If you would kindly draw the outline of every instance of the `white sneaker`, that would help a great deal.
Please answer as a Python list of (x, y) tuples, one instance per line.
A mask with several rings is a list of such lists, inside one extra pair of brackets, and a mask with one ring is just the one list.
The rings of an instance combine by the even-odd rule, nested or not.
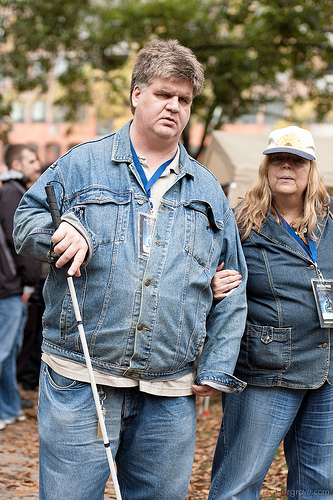
[(25, 420), (26, 420), (26, 416), (24, 412), (21, 409), (18, 414), (14, 417), (7, 419), (2, 420), (2, 422), (6, 425), (4, 426), (13, 424), (17, 422), (21, 422)]
[(13, 418), (4, 419), (3, 421), (5, 425), (5, 426), (13, 424), (16, 422), (16, 417), (11, 417)]
[(1, 430), (5, 429), (6, 425), (5, 421), (4, 420), (0, 420), (0, 430)]
[(22, 409), (21, 409), (17, 415), (16, 418), (16, 420), (20, 422), (25, 421), (27, 417), (26, 416)]

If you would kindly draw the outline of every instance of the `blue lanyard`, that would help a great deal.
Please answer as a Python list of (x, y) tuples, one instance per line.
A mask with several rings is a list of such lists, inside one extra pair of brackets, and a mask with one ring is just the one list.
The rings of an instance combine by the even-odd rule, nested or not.
[(280, 220), (282, 225), (288, 232), (302, 247), (307, 253), (313, 261), (315, 264), (317, 261), (317, 251), (315, 243), (309, 236), (308, 232), (307, 235), (307, 239), (309, 247), (308, 248), (305, 244), (290, 225), (287, 222), (278, 212), (276, 208), (275, 209), (275, 210)]
[[(150, 199), (151, 195), (150, 189), (152, 186), (159, 178), (163, 173), (166, 168), (174, 159), (177, 153), (169, 160), (163, 163), (154, 173), (148, 181), (144, 171), (139, 159), (132, 144), (130, 139), (130, 144), (134, 163), (136, 167), (141, 179), (146, 193), (149, 198)], [(152, 209), (152, 202), (150, 201), (150, 205)]]

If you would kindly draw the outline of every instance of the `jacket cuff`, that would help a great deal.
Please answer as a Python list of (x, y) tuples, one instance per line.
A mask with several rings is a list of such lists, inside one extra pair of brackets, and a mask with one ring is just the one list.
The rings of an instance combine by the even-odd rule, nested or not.
[(231, 393), (240, 392), (245, 388), (247, 384), (234, 376), (223, 372), (203, 372), (196, 377), (195, 384), (198, 385), (208, 385), (223, 392)]

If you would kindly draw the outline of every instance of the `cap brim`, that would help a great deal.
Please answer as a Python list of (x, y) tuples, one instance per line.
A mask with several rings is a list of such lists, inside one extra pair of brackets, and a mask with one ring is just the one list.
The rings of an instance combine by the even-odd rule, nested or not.
[(308, 153), (299, 149), (294, 148), (285, 146), (286, 147), (280, 146), (279, 147), (269, 148), (264, 151), (263, 154), (268, 155), (268, 154), (279, 153), (279, 152), (283, 153), (287, 153), (296, 155), (308, 160), (314, 160), (315, 156)]

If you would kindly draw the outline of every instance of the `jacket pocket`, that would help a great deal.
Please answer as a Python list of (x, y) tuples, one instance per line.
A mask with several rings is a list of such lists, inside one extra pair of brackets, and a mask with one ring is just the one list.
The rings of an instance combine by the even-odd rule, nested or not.
[(130, 191), (121, 192), (117, 192), (104, 188), (92, 188), (79, 194), (77, 205), (73, 210), (76, 216), (88, 229), (97, 236), (100, 244), (125, 241), (128, 224), (131, 195)]
[(277, 328), (269, 326), (261, 326), (248, 324), (246, 330), (246, 358), (248, 366), (252, 369), (269, 370), (285, 370), (290, 366), (291, 352), (291, 328)]
[(219, 229), (216, 224), (211, 207), (208, 203), (198, 200), (191, 200), (185, 207), (186, 222), (185, 239), (185, 251), (192, 255), (199, 265), (208, 268), (209, 266), (214, 246), (214, 231), (218, 231)]

